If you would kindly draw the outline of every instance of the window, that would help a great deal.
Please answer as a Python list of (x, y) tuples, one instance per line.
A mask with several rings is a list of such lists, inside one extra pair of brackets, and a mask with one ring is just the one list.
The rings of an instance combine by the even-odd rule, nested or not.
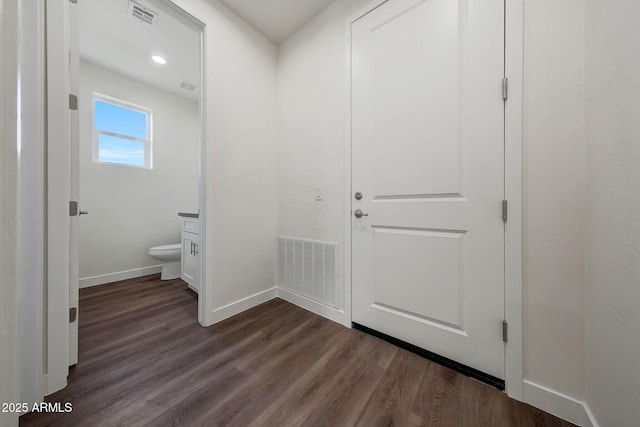
[(93, 158), (94, 162), (115, 164), (152, 169), (151, 110), (120, 100), (100, 94), (94, 93), (93, 103), (94, 123)]

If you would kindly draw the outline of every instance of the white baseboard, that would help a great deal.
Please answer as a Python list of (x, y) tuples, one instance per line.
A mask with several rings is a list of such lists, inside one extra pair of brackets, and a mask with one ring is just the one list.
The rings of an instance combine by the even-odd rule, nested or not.
[(145, 276), (152, 274), (160, 273), (162, 269), (162, 265), (156, 265), (154, 266), (144, 267), (123, 271), (88, 277), (79, 279), (79, 288), (84, 288), (122, 280)]
[[(318, 302), (281, 287), (277, 287), (277, 296), (282, 299), (328, 319), (336, 322), (345, 325), (346, 319), (345, 312), (341, 311)], [(349, 328), (352, 325), (348, 325)]]
[(586, 403), (543, 386), (527, 380), (523, 380), (523, 397), (524, 402), (560, 418), (582, 427), (598, 427), (598, 424)]
[(583, 427), (599, 427), (599, 425), (589, 407), (586, 403), (583, 403), (585, 412), (585, 420), (583, 424)]
[(263, 291), (213, 310), (212, 315), (212, 325), (242, 312), (277, 297), (277, 288), (273, 286), (273, 288)]
[(346, 320), (346, 317), (344, 312), (320, 303), (280, 287), (274, 286), (274, 287), (247, 297), (213, 310), (212, 315), (212, 325), (272, 299), (278, 297), (282, 299), (328, 319), (344, 325)]

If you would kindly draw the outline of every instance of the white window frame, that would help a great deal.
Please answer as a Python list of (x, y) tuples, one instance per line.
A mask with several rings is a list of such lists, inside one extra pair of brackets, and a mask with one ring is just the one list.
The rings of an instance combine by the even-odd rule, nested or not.
[[(152, 110), (146, 107), (103, 94), (96, 92), (92, 92), (92, 132), (93, 136), (92, 147), (92, 158), (94, 163), (136, 168), (143, 169), (153, 169), (152, 155), (153, 145), (152, 125), (153, 121)], [(130, 136), (96, 129), (95, 124), (96, 116), (95, 109), (96, 101), (99, 101), (145, 114), (147, 116), (146, 127), (147, 139), (143, 139)], [(144, 143), (144, 166), (131, 165), (122, 163), (101, 161), (99, 159), (99, 135), (101, 134), (133, 141)]]

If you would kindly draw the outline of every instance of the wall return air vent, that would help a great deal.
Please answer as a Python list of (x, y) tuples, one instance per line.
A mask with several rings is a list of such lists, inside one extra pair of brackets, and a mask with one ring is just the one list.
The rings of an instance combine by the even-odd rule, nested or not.
[(198, 87), (196, 84), (187, 82), (188, 81), (181, 81), (181, 82), (178, 86), (181, 88), (190, 92), (194, 92)]
[(136, 18), (143, 22), (153, 25), (158, 17), (157, 13), (149, 9), (148, 9), (137, 3), (129, 0), (129, 14), (135, 18)]

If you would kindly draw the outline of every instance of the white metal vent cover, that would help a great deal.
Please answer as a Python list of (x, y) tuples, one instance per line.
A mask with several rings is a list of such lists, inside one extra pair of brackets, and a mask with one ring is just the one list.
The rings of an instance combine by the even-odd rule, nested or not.
[(326, 242), (277, 236), (277, 267), (276, 272), (278, 286), (302, 296), (331, 307), (338, 309), (340, 303), (337, 286), (338, 268), (338, 261), (337, 257), (338, 249), (337, 243)]
[(133, 16), (133, 17), (138, 19), (143, 22), (153, 25), (157, 20), (158, 16), (156, 12), (149, 9), (135, 2), (130, 0), (129, 3), (129, 15)]
[(181, 81), (181, 82), (178, 86), (181, 88), (190, 92), (194, 92), (198, 87), (196, 84), (185, 81)]

